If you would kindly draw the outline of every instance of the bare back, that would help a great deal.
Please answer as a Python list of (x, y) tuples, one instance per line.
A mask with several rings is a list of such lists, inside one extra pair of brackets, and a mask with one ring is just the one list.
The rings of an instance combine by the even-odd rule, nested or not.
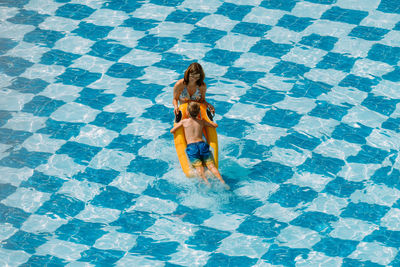
[(182, 125), (184, 129), (185, 136), (187, 143), (188, 144), (203, 141), (202, 137), (203, 133), (204, 122), (200, 120), (191, 118), (187, 118), (187, 119), (182, 120)]

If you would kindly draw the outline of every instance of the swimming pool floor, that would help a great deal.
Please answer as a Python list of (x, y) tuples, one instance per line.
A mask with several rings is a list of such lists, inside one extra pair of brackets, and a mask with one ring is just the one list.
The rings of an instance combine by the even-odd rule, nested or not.
[[(117, 0), (0, 0), (0, 266), (400, 266), (400, 84), (400, 5), (398, 0), (153, 0), (139, 1)], [(200, 62), (206, 71), (207, 100), (215, 106), (220, 150), (220, 171), (232, 190), (225, 192), (216, 181), (209, 190), (197, 180), (185, 178), (180, 169), (170, 131), (173, 121), (172, 88), (191, 62)]]

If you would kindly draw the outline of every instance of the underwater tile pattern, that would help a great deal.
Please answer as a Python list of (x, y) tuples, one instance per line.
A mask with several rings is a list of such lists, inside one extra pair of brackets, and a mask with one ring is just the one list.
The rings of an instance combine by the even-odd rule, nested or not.
[[(400, 58), (400, 6), (398, 0), (254, 0), (250, 1), (190, 0), (151, 0), (135, 1), (113, 0), (0, 0), (0, 266), (400, 266)], [(224, 191), (216, 180), (210, 190), (195, 179), (188, 179), (182, 175), (169, 129), (173, 125), (172, 88), (190, 63), (195, 61), (201, 63), (206, 71), (207, 99), (216, 107), (220, 152), (220, 170), (232, 190)]]

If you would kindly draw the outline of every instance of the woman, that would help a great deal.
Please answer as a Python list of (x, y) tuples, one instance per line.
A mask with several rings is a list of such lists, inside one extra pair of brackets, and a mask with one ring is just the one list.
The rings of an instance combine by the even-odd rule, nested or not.
[(202, 66), (198, 63), (194, 63), (190, 64), (184, 74), (184, 78), (177, 81), (174, 87), (173, 94), (173, 99), (174, 113), (177, 114), (179, 113), (179, 104), (185, 103), (193, 101), (200, 103), (204, 103), (213, 114), (215, 113), (214, 107), (205, 100), (205, 96), (207, 88), (206, 84), (204, 82), (205, 75)]

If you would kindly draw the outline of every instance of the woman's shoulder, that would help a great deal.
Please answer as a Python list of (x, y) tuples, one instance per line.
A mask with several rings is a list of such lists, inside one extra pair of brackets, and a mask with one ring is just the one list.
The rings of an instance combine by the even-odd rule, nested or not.
[(175, 84), (175, 86), (184, 86), (184, 79), (179, 79)]
[(181, 79), (177, 81), (174, 86), (176, 89), (183, 89), (184, 85), (184, 79)]

